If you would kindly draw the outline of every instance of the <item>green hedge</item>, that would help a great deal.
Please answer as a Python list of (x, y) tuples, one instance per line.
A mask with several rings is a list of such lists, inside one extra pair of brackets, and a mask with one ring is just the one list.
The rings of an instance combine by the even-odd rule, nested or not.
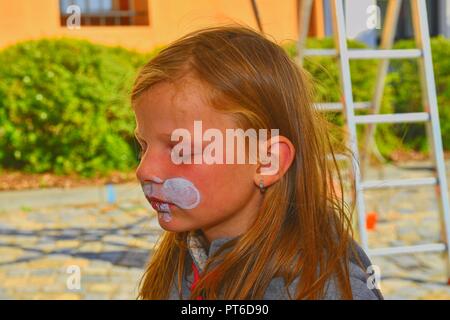
[(136, 164), (135, 150), (133, 149), (132, 132), (134, 128), (134, 118), (129, 102), (129, 90), (138, 67), (144, 63), (149, 57), (123, 49), (106, 47), (79, 40), (64, 39), (25, 42), (8, 48), (0, 52), (0, 139), (0, 167), (17, 169), (27, 172), (44, 172), (51, 171), (59, 174), (76, 173), (85, 176), (90, 176), (96, 173), (103, 174), (113, 170), (128, 170)]
[[(441, 131), (444, 148), (446, 150), (450, 150), (450, 40), (440, 36), (431, 39), (431, 43), (433, 63), (438, 101)], [(412, 60), (393, 60), (392, 65), (393, 71), (390, 75), (389, 79), (389, 84), (395, 97), (394, 109), (398, 112), (419, 112), (424, 111), (422, 103), (420, 81), (418, 75), (418, 64)], [(405, 146), (411, 149), (422, 151), (428, 151), (428, 145), (426, 139), (425, 126), (422, 124), (411, 124), (406, 127), (403, 125), (395, 125), (394, 130), (398, 136), (403, 135), (404, 137), (403, 141)], [(410, 40), (403, 40), (396, 43), (395, 48), (400, 49), (415, 48), (414, 41)]]

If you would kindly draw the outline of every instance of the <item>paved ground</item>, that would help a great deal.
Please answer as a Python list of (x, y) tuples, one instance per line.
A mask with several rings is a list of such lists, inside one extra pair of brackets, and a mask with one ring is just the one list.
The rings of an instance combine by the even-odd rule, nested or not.
[[(417, 188), (389, 189), (365, 192), (367, 204), (366, 212), (374, 211), (378, 213), (378, 221), (374, 230), (369, 231), (369, 247), (378, 248), (435, 243), (440, 242), (440, 224), (436, 194), (433, 187), (415, 187)], [(381, 277), (381, 290), (387, 299), (450, 299), (450, 287), (447, 282), (443, 253), (421, 253), (415, 254), (392, 255), (372, 258), (372, 263), (380, 267)], [(424, 164), (417, 163), (416, 165), (411, 165), (407, 170), (394, 167), (389, 167), (382, 171), (371, 170), (366, 178), (375, 179), (395, 179), (429, 177), (431, 172), (419, 168)], [(447, 180), (450, 180), (450, 166), (447, 162)]]
[[(417, 254), (392, 255), (380, 257), (372, 257), (372, 263), (380, 267), (381, 275), (381, 289), (387, 299), (450, 299), (450, 287), (447, 283), (443, 253), (421, 253)], [(390, 247), (431, 243), (436, 243), (440, 241), (439, 234), (439, 217), (436, 210), (430, 210), (429, 207), (434, 207), (428, 199), (426, 190), (410, 190), (396, 195), (406, 197), (397, 204), (389, 204), (389, 200), (385, 204), (391, 207), (387, 211), (379, 210), (379, 220), (374, 231), (369, 231), (369, 244), (374, 248)], [(387, 196), (382, 198), (395, 200), (395, 196)], [(378, 204), (384, 203), (379, 199)]]
[[(6, 299), (136, 299), (137, 285), (150, 252), (161, 230), (153, 214), (139, 202), (124, 202), (118, 205), (99, 205), (76, 206), (34, 210), (4, 212), (0, 214), (0, 298)], [(73, 277), (80, 270), (80, 289), (69, 289), (66, 283), (77, 284)], [(70, 266), (76, 266), (80, 268), (74, 274)]]
[[(120, 200), (117, 205), (75, 205), (37, 209), (25, 208), (0, 211), (0, 299), (136, 299), (137, 286), (152, 247), (161, 231), (155, 216), (142, 201)], [(434, 195), (431, 188), (418, 188), (401, 191), (374, 191), (367, 194), (368, 210), (377, 210), (379, 217), (375, 230), (369, 232), (370, 245), (377, 247), (434, 242), (439, 240), (438, 217)], [(381, 288), (387, 299), (450, 299), (450, 286), (446, 285), (444, 261), (440, 254), (425, 253), (372, 258), (372, 262), (380, 267), (382, 279)], [(385, 174), (391, 177), (402, 176), (412, 177), (428, 174), (421, 171), (417, 173), (391, 168)], [(78, 270), (80, 277), (80, 288), (73, 287), (77, 282)]]

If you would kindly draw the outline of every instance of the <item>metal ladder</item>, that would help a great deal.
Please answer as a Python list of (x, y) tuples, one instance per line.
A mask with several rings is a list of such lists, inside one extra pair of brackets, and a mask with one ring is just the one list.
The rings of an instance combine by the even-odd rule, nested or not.
[[(445, 266), (448, 285), (450, 282), (450, 209), (441, 134), (440, 127), (427, 17), (427, 12), (425, 0), (410, 0), (415, 40), (417, 48), (413, 49), (392, 50), (396, 27), (402, 0), (389, 0), (381, 41), (380, 49), (374, 50), (365, 49), (349, 50), (347, 46), (346, 29), (344, 11), (344, 0), (331, 0), (331, 13), (333, 21), (333, 34), (336, 49), (321, 50), (317, 49), (305, 49), (305, 43), (309, 27), (309, 19), (312, 7), (312, 0), (301, 0), (299, 7), (299, 21), (298, 62), (302, 63), (305, 56), (334, 56), (338, 58), (340, 73), (340, 80), (342, 92), (342, 103), (319, 103), (315, 105), (321, 111), (335, 111), (342, 110), (345, 116), (349, 139), (348, 144), (353, 154), (352, 165), (356, 197), (356, 205), (358, 216), (358, 225), (360, 241), (363, 248), (370, 256), (375, 256), (427, 252), (443, 252), (445, 260)], [(437, 243), (381, 248), (369, 248), (367, 231), (365, 224), (366, 219), (364, 191), (372, 189), (414, 187), (418, 186), (434, 186), (439, 205), (441, 232), (441, 242)], [(363, 156), (361, 168), (358, 163), (360, 158), (358, 149), (356, 125), (366, 125), (366, 145), (368, 150), (373, 146), (376, 123), (411, 123), (413, 122), (425, 122), (428, 140), (431, 144), (430, 151), (433, 162), (433, 176), (426, 178), (366, 181), (362, 174), (367, 165), (367, 155)], [(389, 64), (389, 59), (406, 59), (408, 58), (419, 59), (419, 66), (424, 112), (388, 114), (379, 114), (382, 96)], [(371, 102), (354, 102), (353, 98), (349, 59), (381, 59), (378, 69), (375, 91)], [(370, 115), (355, 115), (355, 109), (366, 109), (370, 110)]]

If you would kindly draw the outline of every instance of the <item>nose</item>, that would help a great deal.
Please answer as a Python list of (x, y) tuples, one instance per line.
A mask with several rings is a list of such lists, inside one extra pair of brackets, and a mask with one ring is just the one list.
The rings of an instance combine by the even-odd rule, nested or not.
[(166, 173), (167, 168), (167, 164), (165, 159), (160, 155), (158, 156), (155, 151), (147, 150), (143, 155), (137, 168), (136, 169), (136, 176), (139, 182), (143, 183), (145, 181), (152, 181), (156, 183), (161, 183), (162, 181), (160, 177), (164, 177)]

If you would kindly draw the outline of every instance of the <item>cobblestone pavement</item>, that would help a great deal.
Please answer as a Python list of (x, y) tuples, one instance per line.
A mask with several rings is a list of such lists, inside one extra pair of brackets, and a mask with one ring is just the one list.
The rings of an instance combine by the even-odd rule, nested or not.
[[(138, 202), (128, 202), (115, 205), (87, 205), (35, 210), (22, 210), (0, 213), (0, 299), (136, 299), (138, 283), (143, 272), (143, 268), (161, 231), (155, 216), (147, 207)], [(80, 289), (72, 286), (77, 283), (72, 276), (80, 273)], [(76, 266), (75, 273), (71, 266)]]
[[(25, 208), (0, 212), (0, 299), (136, 299), (137, 288), (144, 266), (161, 231), (154, 213), (141, 201), (123, 201), (115, 205), (91, 205), (38, 209)], [(375, 229), (369, 232), (370, 247), (378, 247), (435, 242), (439, 240), (439, 221), (433, 189), (425, 187), (405, 190), (375, 191), (367, 194), (367, 211), (377, 211), (378, 217)], [(381, 289), (386, 299), (450, 299), (450, 286), (446, 285), (446, 278), (443, 258), (440, 254), (424, 253), (371, 258), (372, 262), (381, 269)], [(73, 266), (80, 272), (80, 289), (71, 287), (74, 275)], [(393, 172), (384, 173), (392, 177), (398, 173), (411, 177), (421, 175), (393, 168)]]

